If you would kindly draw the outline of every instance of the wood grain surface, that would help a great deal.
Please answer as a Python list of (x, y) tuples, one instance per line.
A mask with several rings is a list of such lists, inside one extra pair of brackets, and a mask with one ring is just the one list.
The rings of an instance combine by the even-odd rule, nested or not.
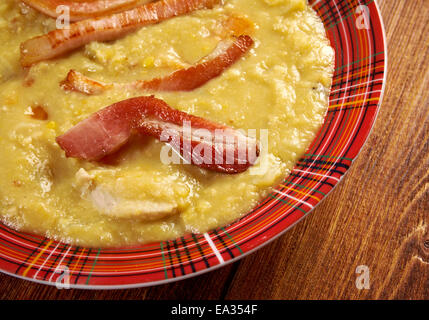
[[(429, 0), (378, 0), (387, 32), (389, 68), (387, 86), (382, 107), (372, 133), (360, 155), (342, 182), (312, 214), (283, 236), (255, 253), (234, 264), (204, 275), (168, 285), (142, 289), (106, 291), (62, 290), (17, 279), (0, 274), (0, 299), (7, 299), (362, 299), (429, 299)], [(359, 264), (368, 266), (370, 274), (370, 289), (358, 290), (355, 284), (356, 268)]]

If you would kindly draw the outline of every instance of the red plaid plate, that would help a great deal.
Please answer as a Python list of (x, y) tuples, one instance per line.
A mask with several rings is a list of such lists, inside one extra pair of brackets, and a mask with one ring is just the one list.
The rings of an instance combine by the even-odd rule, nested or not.
[(329, 108), (323, 126), (304, 156), (300, 159), (291, 173), (280, 185), (249, 214), (227, 227), (217, 229), (202, 235), (192, 234), (169, 241), (119, 249), (98, 249), (73, 246), (42, 237), (15, 231), (0, 224), (0, 271), (18, 277), (41, 283), (58, 285), (67, 283), (76, 288), (127, 288), (159, 284), (182, 279), (210, 271), (239, 259), (277, 238), (305, 216), (338, 184), (358, 154), (370, 132), (379, 110), (385, 83), (387, 56), (384, 29), (378, 8), (374, 0), (309, 0), (323, 21), (329, 38), (336, 53), (336, 63)]

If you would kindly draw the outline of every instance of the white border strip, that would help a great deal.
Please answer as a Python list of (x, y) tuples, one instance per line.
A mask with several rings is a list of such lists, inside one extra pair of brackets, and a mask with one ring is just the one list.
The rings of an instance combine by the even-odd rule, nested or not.
[(204, 233), (204, 236), (206, 240), (210, 246), (212, 250), (215, 254), (220, 263), (220, 264), (224, 264), (225, 262), (219, 251), (217, 249), (215, 245), (210, 237), (208, 233)]

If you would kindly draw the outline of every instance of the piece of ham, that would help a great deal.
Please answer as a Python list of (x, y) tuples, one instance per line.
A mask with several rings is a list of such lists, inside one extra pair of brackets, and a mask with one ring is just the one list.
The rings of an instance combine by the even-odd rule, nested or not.
[(109, 89), (116, 88), (120, 88), (135, 89), (145, 91), (191, 91), (202, 86), (212, 79), (221, 75), (223, 71), (229, 68), (248, 52), (254, 43), (251, 37), (246, 35), (242, 35), (237, 38), (221, 41), (215, 50), (209, 55), (195, 65), (190, 67), (179, 70), (165, 77), (148, 80), (141, 80), (128, 83), (104, 83), (85, 76), (81, 73), (74, 70), (71, 70), (61, 85), (65, 90), (70, 90), (80, 92), (89, 95), (99, 94)]
[(130, 138), (133, 134), (138, 133), (154, 137), (169, 144), (173, 150), (185, 162), (213, 171), (231, 174), (243, 172), (255, 163), (259, 155), (259, 148), (256, 138), (249, 137), (237, 130), (172, 108), (163, 101), (152, 96), (145, 96), (130, 99), (119, 102), (100, 110), (70, 129), (64, 135), (57, 137), (56, 141), (65, 152), (66, 156), (91, 161), (97, 161), (121, 148)]
[(81, 20), (103, 16), (131, 9), (137, 6), (151, 2), (151, 0), (104, 0), (86, 1), (58, 0), (20, 0), (24, 3), (38, 11), (52, 18), (57, 18), (62, 14), (61, 6), (68, 7), (69, 21), (73, 22)]
[(146, 25), (155, 24), (176, 16), (183, 15), (201, 9), (209, 9), (222, 2), (222, 0), (161, 0), (156, 2), (152, 2), (132, 9), (105, 17), (101, 17), (79, 21), (71, 24), (67, 29), (57, 29), (43, 35), (27, 40), (21, 44), (21, 66), (28, 67), (41, 61), (54, 58), (78, 48), (93, 41), (108, 41), (115, 40)]

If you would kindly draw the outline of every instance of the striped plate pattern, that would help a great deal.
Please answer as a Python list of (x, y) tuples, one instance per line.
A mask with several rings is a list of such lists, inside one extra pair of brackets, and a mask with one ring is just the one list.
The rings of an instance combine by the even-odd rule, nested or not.
[(304, 156), (300, 159), (291, 173), (278, 187), (251, 212), (240, 220), (227, 227), (217, 229), (205, 234), (191, 234), (171, 241), (118, 249), (102, 249), (71, 246), (42, 237), (18, 232), (0, 224), (0, 270), (8, 274), (34, 281), (61, 286), (69, 285), (78, 288), (123, 288), (154, 285), (193, 276), (213, 269), (234, 261), (250, 253), (279, 236), (310, 212), (334, 187), (347, 171), (368, 137), (379, 110), (385, 82), (386, 68), (386, 53), (384, 31), (379, 11), (374, 0), (314, 0), (309, 2), (323, 20), (329, 38), (336, 53), (336, 68), (330, 98), (330, 105), (323, 126)]

